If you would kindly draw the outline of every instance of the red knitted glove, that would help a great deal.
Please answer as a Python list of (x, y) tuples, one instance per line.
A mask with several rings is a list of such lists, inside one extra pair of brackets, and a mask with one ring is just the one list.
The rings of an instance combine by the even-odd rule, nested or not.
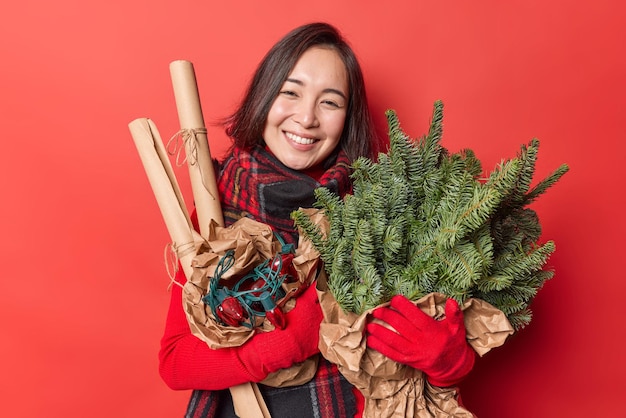
[(391, 330), (380, 324), (369, 322), (366, 327), (368, 347), (377, 351), (397, 362), (411, 366), (424, 372), (429, 382), (436, 386), (451, 386), (463, 379), (473, 367), (475, 356), (474, 352), (467, 342), (462, 311), (455, 300), (447, 299), (445, 307), (445, 319), (435, 320), (402, 295), (392, 297), (390, 306), (378, 308), (372, 312), (372, 316), (392, 326), (397, 332)]
[(261, 381), (266, 375), (301, 362), (318, 353), (319, 333), (320, 325), (323, 317), (314, 283), (312, 285), (296, 298), (296, 306), (286, 314), (286, 327), (268, 332), (260, 332), (242, 346), (239, 352), (239, 356), (250, 372), (256, 374)]

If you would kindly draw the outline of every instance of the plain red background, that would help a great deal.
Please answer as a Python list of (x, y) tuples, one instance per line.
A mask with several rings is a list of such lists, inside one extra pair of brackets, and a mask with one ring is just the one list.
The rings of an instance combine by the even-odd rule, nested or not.
[[(104, 2), (27, 0), (2, 4), (0, 15), (0, 132), (2, 136), (0, 228), (4, 272), (0, 281), (0, 415), (10, 417), (182, 417), (189, 393), (169, 391), (157, 374), (157, 354), (169, 297), (162, 252), (169, 238), (126, 124), (138, 117), (152, 117), (165, 139), (177, 132), (178, 124), (167, 64), (176, 59), (189, 59), (195, 64), (206, 121), (211, 122), (233, 110), (253, 69), (267, 49), (289, 29), (312, 20), (325, 20), (340, 26), (360, 56), (378, 124), (384, 132), (384, 109), (395, 108), (408, 134), (420, 137), (426, 130), (434, 100), (445, 102), (444, 145), (453, 150), (473, 148), (488, 170), (535, 136), (542, 141), (537, 171), (537, 180), (565, 161), (572, 171), (534, 205), (542, 220), (545, 239), (554, 239), (558, 249), (549, 262), (557, 276), (546, 284), (533, 304), (533, 323), (477, 362), (476, 368), (462, 385), (464, 402), (478, 417), (626, 417), (623, 405), (625, 365), (622, 342), (626, 320), (623, 242), (626, 230), (622, 212), (626, 159), (624, 111), (626, 107), (625, 7), (621, 1), (457, 1), (415, 0), (384, 2), (320, 0), (313, 2), (275, 1), (114, 1)], [(220, 128), (211, 127), (208, 132), (215, 157), (225, 150), (226, 139)], [(177, 170), (178, 179), (189, 198), (186, 168)]]

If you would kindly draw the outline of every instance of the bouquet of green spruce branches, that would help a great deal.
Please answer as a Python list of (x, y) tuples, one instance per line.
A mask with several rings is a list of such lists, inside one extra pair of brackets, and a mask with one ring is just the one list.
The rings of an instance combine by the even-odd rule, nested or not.
[(353, 163), (353, 192), (342, 199), (323, 188), (316, 190), (317, 206), (322, 210), (330, 225), (329, 231), (323, 231), (302, 209), (291, 214), (304, 237), (310, 240), (324, 262), (329, 290), (344, 311), (360, 314), (390, 300), (393, 295), (400, 294), (414, 300), (434, 292), (453, 298), (461, 304), (470, 298), (482, 299), (503, 312), (516, 331), (531, 322), (530, 303), (544, 283), (553, 276), (553, 271), (543, 268), (556, 247), (552, 241), (540, 243), (541, 227), (537, 214), (528, 206), (561, 178), (568, 170), (566, 163), (531, 188), (540, 143), (536, 138), (523, 146), (516, 157), (502, 162), (485, 178), (481, 163), (470, 148), (453, 154), (441, 145), (443, 112), (443, 104), (436, 101), (428, 134), (416, 141), (404, 133), (394, 110), (387, 111), (390, 146), (387, 153), (380, 153), (376, 162), (362, 157)]

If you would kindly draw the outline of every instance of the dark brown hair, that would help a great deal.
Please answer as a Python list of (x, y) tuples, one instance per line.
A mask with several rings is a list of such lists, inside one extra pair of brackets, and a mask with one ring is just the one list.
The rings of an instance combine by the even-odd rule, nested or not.
[(225, 119), (226, 132), (234, 141), (233, 146), (245, 149), (250, 149), (263, 141), (262, 136), (268, 113), (283, 84), (303, 53), (312, 47), (318, 46), (332, 49), (338, 53), (347, 70), (349, 89), (349, 101), (343, 130), (339, 145), (352, 161), (361, 156), (374, 157), (378, 144), (368, 105), (362, 72), (354, 52), (336, 28), (326, 23), (312, 23), (298, 27), (287, 34), (270, 49), (257, 68), (238, 109), (230, 116)]

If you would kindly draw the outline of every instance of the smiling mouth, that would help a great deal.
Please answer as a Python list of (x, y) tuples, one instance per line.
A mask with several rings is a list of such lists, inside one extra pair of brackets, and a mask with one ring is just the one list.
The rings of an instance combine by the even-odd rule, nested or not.
[(285, 135), (291, 140), (299, 144), (306, 145), (310, 145), (317, 141), (313, 138), (304, 138), (297, 135), (289, 132), (285, 132)]

